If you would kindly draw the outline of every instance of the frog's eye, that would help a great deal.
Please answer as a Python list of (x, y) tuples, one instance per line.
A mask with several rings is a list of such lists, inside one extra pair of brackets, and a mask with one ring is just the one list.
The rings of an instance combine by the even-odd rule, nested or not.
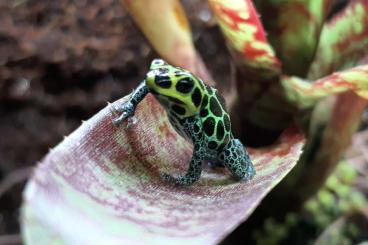
[(190, 93), (194, 86), (194, 82), (192, 78), (186, 77), (179, 80), (176, 85), (176, 90), (182, 93)]
[(172, 83), (169, 77), (165, 76), (156, 76), (155, 79), (155, 84), (162, 88), (170, 88)]
[(159, 66), (167, 64), (164, 60), (160, 59), (155, 59), (152, 61), (152, 65)]

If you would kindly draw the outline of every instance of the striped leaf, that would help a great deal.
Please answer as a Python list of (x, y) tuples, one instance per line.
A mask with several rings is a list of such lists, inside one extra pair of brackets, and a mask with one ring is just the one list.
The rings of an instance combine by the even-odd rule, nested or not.
[[(235, 62), (236, 62), (241, 70), (244, 70), (256, 76), (261, 76), (269, 77), (279, 73), (280, 71), (280, 63), (271, 47), (266, 39), (266, 35), (258, 15), (251, 0), (209, 0), (209, 3), (214, 13), (229, 46), (233, 54)], [(258, 73), (255, 71), (262, 71), (262, 73)]]
[(308, 76), (310, 79), (314, 80), (327, 75), (335, 71), (350, 68), (359, 64), (359, 62), (363, 57), (368, 55), (368, 13), (368, 0), (352, 0), (349, 5), (338, 14), (323, 27), (318, 48), (316, 52), (316, 56)]
[(191, 156), (191, 145), (185, 141), (172, 129), (163, 110), (150, 95), (138, 106), (136, 116), (139, 122), (127, 128), (123, 125), (119, 127), (114, 126), (111, 121), (115, 116), (108, 107), (104, 109), (82, 125), (49, 153), (36, 168), (33, 176), (26, 186), (22, 211), (22, 229), (25, 241), (29, 244), (124, 244), (129, 242), (133, 244), (216, 244), (249, 216), (267, 193), (292, 169), (299, 157), (304, 141), (303, 136), (294, 130), (290, 130), (283, 135), (277, 144), (272, 147), (249, 151), (258, 174), (250, 182), (235, 182), (226, 169), (213, 170), (206, 167), (200, 181), (189, 187), (175, 187), (161, 180), (159, 176), (163, 171), (177, 174), (185, 172)]

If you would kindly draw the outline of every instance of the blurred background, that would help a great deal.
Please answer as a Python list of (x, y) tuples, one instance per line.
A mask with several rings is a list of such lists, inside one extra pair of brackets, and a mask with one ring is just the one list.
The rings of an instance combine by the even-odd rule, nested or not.
[[(24, 184), (34, 165), (53, 147), (81, 124), (81, 120), (86, 120), (107, 105), (107, 101), (113, 101), (126, 95), (137, 85), (146, 72), (152, 59), (158, 57), (118, 0), (62, 0), (58, 1), (38, 0), (1, 0), (0, 6), (0, 158), (0, 234), (19, 234), (19, 212)], [(230, 66), (228, 52), (219, 30), (216, 26), (206, 1), (190, 0), (183, 2), (191, 22), (195, 42), (204, 59), (218, 81), (226, 83), (229, 79)]]

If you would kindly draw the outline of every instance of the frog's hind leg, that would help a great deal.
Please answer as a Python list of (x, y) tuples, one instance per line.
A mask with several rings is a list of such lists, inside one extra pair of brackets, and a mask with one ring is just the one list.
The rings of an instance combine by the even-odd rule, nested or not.
[(171, 183), (182, 186), (188, 186), (190, 185), (199, 179), (202, 171), (202, 158), (196, 155), (193, 155), (191, 162), (186, 174), (183, 176), (178, 177), (174, 177), (168, 174), (164, 173), (161, 175), (163, 179)]
[(225, 147), (220, 155), (220, 159), (223, 159), (224, 164), (230, 171), (234, 176), (236, 178), (240, 180), (248, 180), (252, 179), (255, 174), (255, 169), (245, 148), (242, 144), (238, 139), (232, 139)]

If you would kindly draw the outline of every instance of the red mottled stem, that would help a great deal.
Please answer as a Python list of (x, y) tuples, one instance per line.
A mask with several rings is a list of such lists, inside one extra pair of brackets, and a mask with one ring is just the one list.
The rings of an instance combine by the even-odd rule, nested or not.
[(201, 78), (209, 84), (213, 84), (213, 80), (203, 62), (200, 56), (195, 49), (192, 39), (191, 29), (182, 5), (178, 0), (121, 0), (123, 4), (129, 12), (139, 27), (158, 53), (171, 64), (182, 67), (192, 72)]
[[(230, 48), (233, 53), (234, 58), (240, 69), (244, 70), (258, 76), (272, 76), (280, 72), (280, 64), (266, 38), (265, 32), (251, 0), (209, 0), (210, 5), (224, 34)], [(263, 71), (262, 75), (254, 71)]]
[[(280, 74), (281, 65), (272, 48), (268, 43), (264, 29), (251, 0), (209, 0), (210, 5), (225, 37), (229, 48), (237, 65), (237, 69), (235, 75), (237, 93), (238, 97), (230, 105), (231, 116), (233, 120), (233, 127), (239, 137), (244, 137), (246, 131), (249, 140), (249, 131), (246, 126), (248, 119), (259, 118), (257, 112), (254, 118), (250, 113), (259, 99), (267, 90), (271, 83), (277, 82)], [(268, 116), (261, 112), (263, 119)], [(271, 125), (279, 128), (280, 123), (276, 122), (277, 126)], [(254, 137), (258, 138), (256, 132)]]
[(316, 53), (316, 57), (312, 65), (308, 77), (313, 80), (329, 74), (336, 70), (345, 69), (356, 65), (358, 61), (368, 54), (368, 2), (367, 0), (352, 0), (348, 6), (338, 14), (324, 26), (322, 31), (319, 45)]

